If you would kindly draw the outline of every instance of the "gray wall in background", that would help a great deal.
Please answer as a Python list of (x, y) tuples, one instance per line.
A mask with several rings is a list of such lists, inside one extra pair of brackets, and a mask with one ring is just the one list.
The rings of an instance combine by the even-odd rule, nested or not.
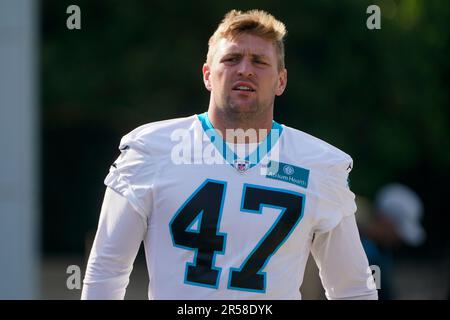
[(31, 299), (39, 297), (39, 263), (40, 241), (38, 232), (40, 220), (39, 187), (38, 181), (39, 155), (39, 134), (37, 73), (38, 3), (34, 0), (0, 0), (0, 299)]

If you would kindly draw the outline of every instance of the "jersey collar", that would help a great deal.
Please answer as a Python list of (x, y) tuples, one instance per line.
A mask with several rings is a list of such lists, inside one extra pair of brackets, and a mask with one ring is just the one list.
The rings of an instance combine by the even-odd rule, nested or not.
[(281, 136), (283, 129), (282, 125), (273, 120), (271, 130), (264, 140), (265, 141), (260, 142), (255, 150), (244, 159), (240, 159), (229, 147), (222, 138), (222, 137), (215, 129), (209, 119), (207, 111), (197, 116), (201, 123), (204, 131), (209, 137), (211, 142), (216, 148), (229, 165), (230, 163), (233, 167), (237, 160), (243, 160), (249, 163), (249, 168), (251, 168), (258, 164), (271, 150)]

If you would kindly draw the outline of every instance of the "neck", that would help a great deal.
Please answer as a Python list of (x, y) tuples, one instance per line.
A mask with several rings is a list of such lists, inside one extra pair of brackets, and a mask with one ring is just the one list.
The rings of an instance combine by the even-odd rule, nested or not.
[(254, 114), (230, 114), (227, 112), (223, 112), (217, 108), (210, 107), (208, 111), (208, 118), (214, 127), (226, 142), (239, 143), (258, 143), (264, 140), (272, 128), (273, 114), (273, 107), (267, 113), (255, 116)]

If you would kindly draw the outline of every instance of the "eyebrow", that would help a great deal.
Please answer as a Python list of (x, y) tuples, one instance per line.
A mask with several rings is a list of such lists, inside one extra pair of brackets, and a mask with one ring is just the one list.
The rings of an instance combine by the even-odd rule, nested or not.
[[(242, 57), (243, 55), (242, 53), (238, 52), (229, 52), (224, 54), (223, 57), (231, 57), (229, 56), (236, 57)], [(253, 58), (264, 59), (268, 59), (268, 56), (267, 56), (263, 54), (251, 54), (252, 59)]]

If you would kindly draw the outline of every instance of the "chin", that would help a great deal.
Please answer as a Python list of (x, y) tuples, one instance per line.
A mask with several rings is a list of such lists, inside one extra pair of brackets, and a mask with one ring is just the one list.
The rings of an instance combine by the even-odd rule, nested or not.
[(230, 110), (235, 113), (256, 113), (258, 110), (258, 106), (253, 104), (250, 105), (246, 104), (231, 104), (230, 106)]

